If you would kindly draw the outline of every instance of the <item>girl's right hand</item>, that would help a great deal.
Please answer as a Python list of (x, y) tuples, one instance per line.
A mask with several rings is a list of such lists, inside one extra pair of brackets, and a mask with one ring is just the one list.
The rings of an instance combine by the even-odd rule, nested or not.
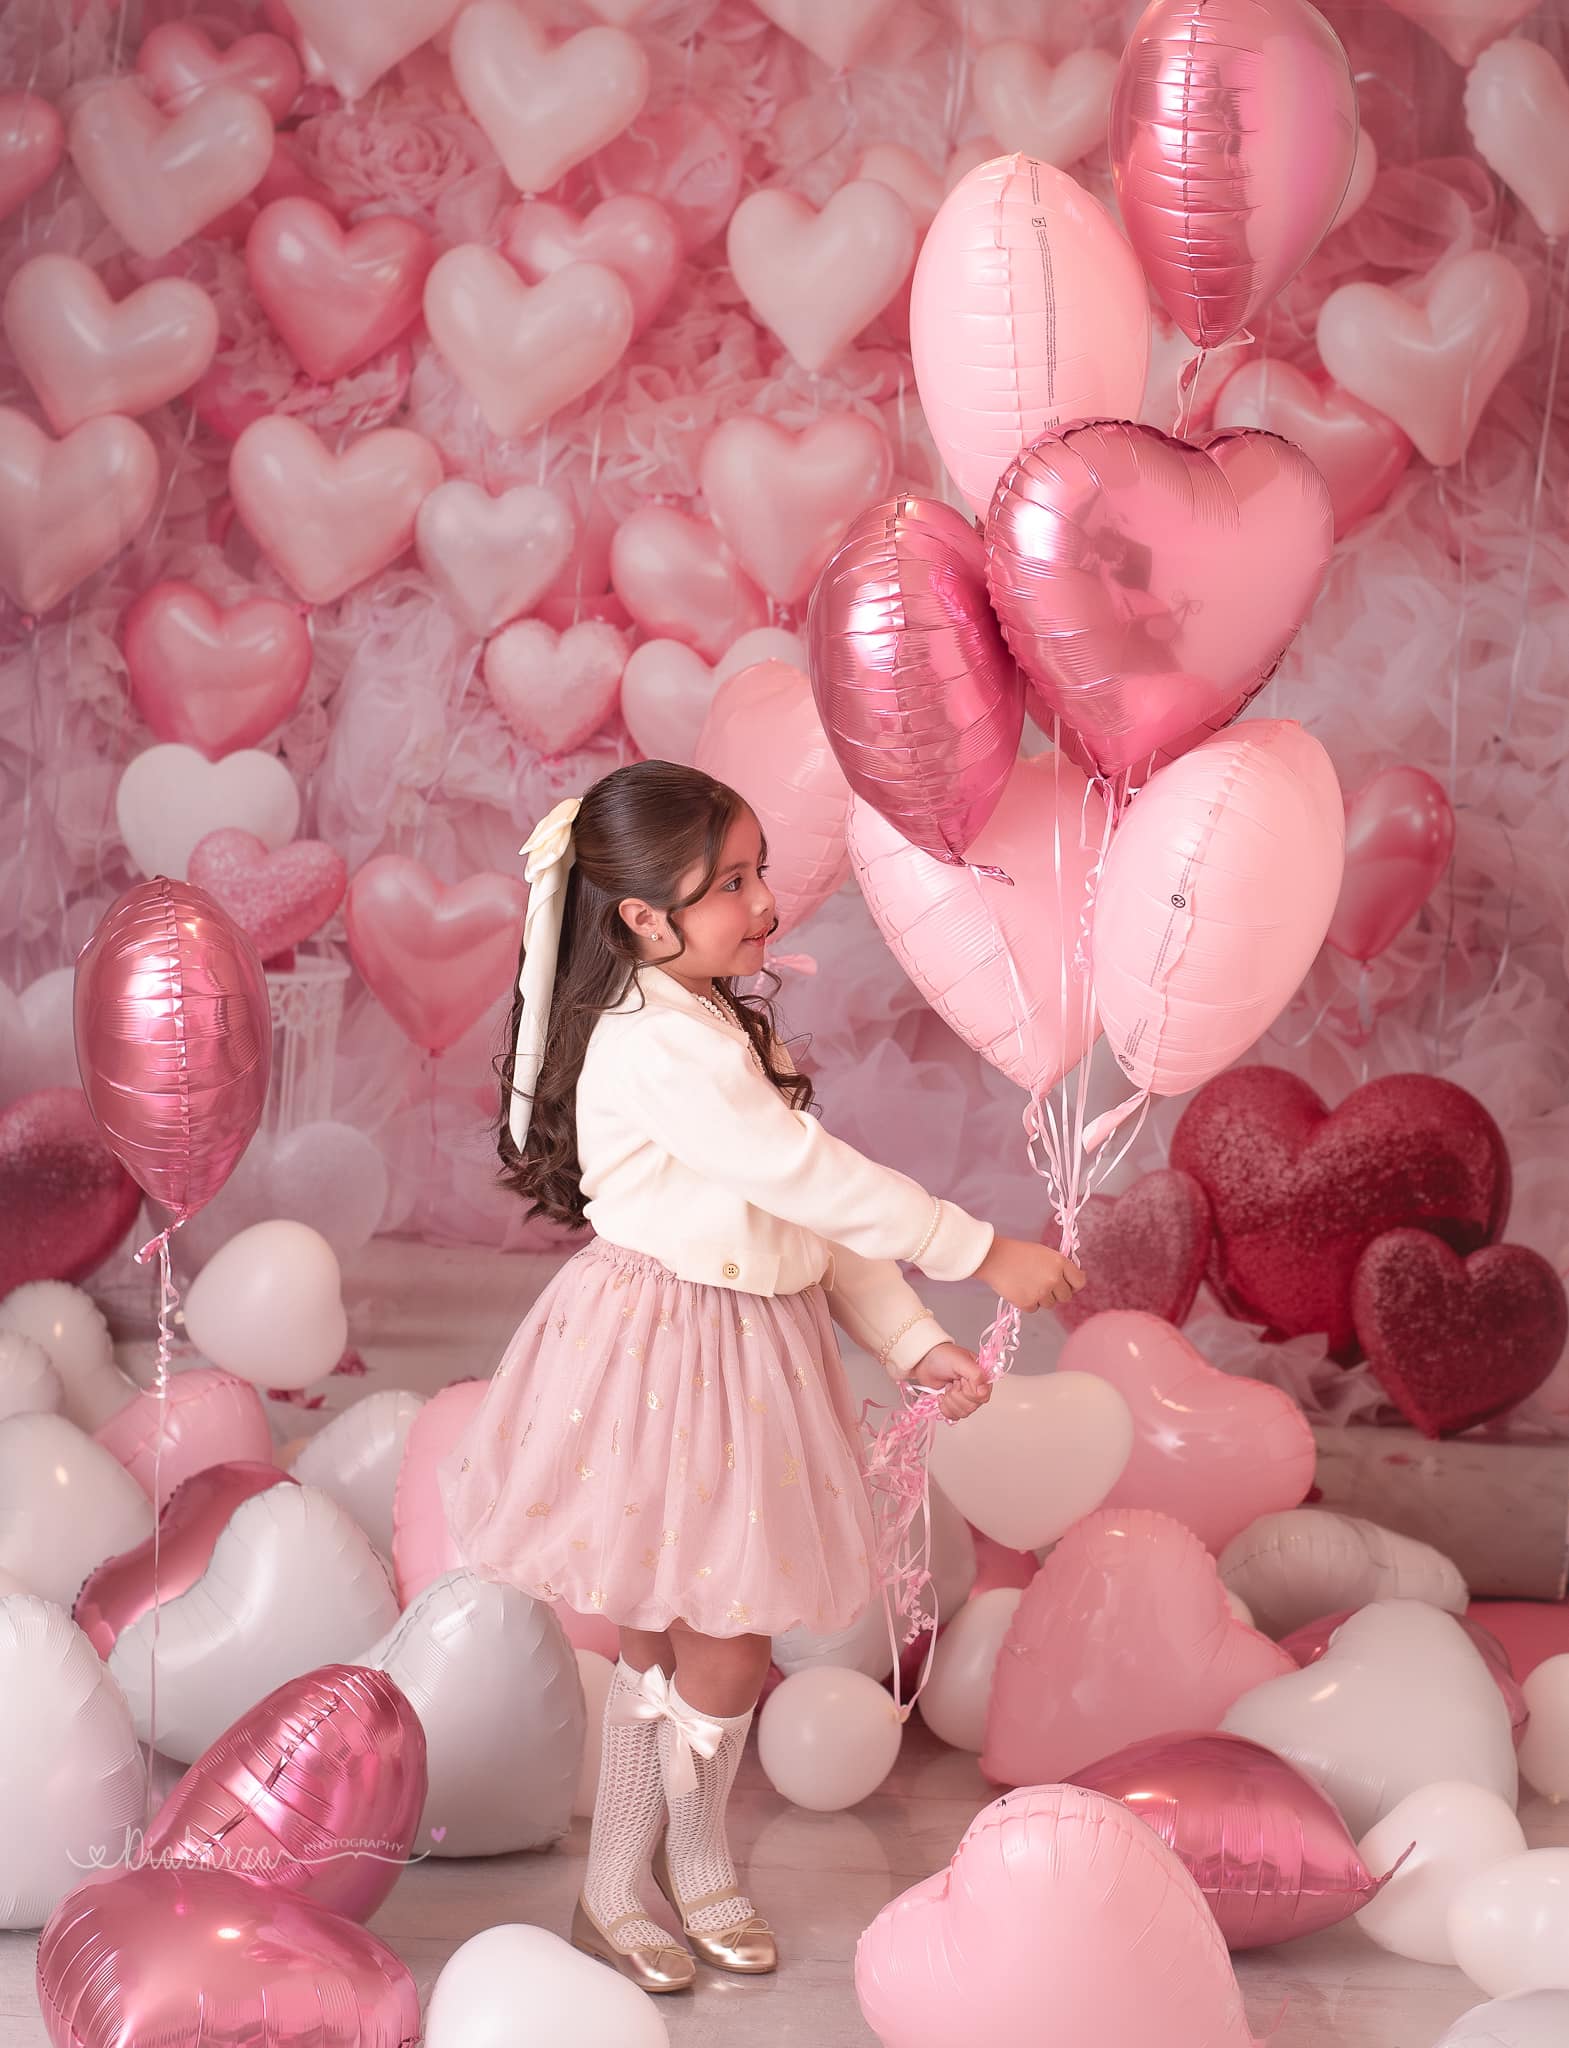
[(1025, 1312), (1044, 1306), (1066, 1304), (1085, 1284), (1085, 1274), (1070, 1258), (1041, 1244), (998, 1235), (975, 1274), (1003, 1299)]

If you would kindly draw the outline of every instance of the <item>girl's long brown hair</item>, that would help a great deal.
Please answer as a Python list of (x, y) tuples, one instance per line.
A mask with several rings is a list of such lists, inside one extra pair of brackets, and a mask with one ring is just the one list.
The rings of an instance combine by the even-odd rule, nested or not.
[[(504, 1048), (495, 1063), (502, 1090), (496, 1147), (502, 1164), (499, 1180), (531, 1203), (528, 1213), (574, 1227), (585, 1221), (576, 1136), (576, 1087), (591, 1033), (599, 1015), (625, 995), (639, 952), (617, 906), (631, 897), (665, 911), (680, 944), (668, 962), (685, 950), (677, 913), (703, 897), (715, 878), (726, 832), (747, 806), (735, 790), (694, 769), (662, 761), (640, 761), (617, 769), (589, 789), (573, 826), (574, 864), (567, 879), (548, 1035), (523, 1151), (520, 1156), (508, 1130), (512, 1059), (522, 1007), (521, 993), (514, 993)], [(812, 1109), (815, 1093), (807, 1076), (782, 1073), (773, 1055), (776, 1027), (772, 1003), (779, 979), (769, 970), (770, 994), (739, 995), (728, 978), (719, 983), (771, 1078), (794, 1109)], [(701, 880), (683, 895), (679, 878), (700, 865)]]

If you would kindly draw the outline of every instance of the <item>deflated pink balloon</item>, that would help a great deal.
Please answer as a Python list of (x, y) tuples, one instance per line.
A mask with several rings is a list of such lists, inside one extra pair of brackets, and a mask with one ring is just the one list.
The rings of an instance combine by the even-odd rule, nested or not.
[(69, 126), (69, 151), (84, 184), (113, 227), (133, 250), (147, 259), (165, 256), (250, 193), (270, 167), (274, 144), (273, 118), (256, 95), (223, 82), (210, 87), (173, 115), (161, 113), (134, 78), (124, 78), (95, 88), (80, 104)]
[(1033, 689), (1036, 719), (1048, 732), (1058, 716), (1088, 758), (1107, 775), (1173, 758), (1232, 720), (1270, 677), (1308, 614), (1327, 570), (1333, 536), (1332, 506), (1323, 478), (1302, 450), (1273, 435), (1233, 429), (1191, 445), (1136, 422), (1098, 421), (1043, 436), (1022, 451), (1001, 476), (987, 523), (987, 582), (1006, 639)]
[(971, 510), (984, 516), (1001, 473), (1024, 445), (1063, 423), (1085, 418), (1130, 418), (1138, 412), (1148, 370), (1149, 294), (1137, 261), (1107, 210), (1065, 172), (1018, 154), (983, 163), (966, 175), (945, 200), (921, 245), (911, 296), (911, 343), (922, 410), (940, 454)]
[(1455, 819), (1447, 794), (1434, 778), (1415, 766), (1397, 765), (1381, 772), (1346, 800), (1345, 872), (1327, 939), (1337, 950), (1366, 963), (1384, 951), (1419, 911), (1447, 869), (1454, 847)]
[(1153, 0), (1135, 26), (1122, 55), (1111, 106), (1108, 138), (1119, 207), (1132, 246), (1154, 291), (1178, 326), (1200, 348), (1216, 347), (1237, 333), (1295, 277), (1330, 229), (1351, 178), (1358, 128), (1357, 95), (1345, 49), (1324, 17), (1305, 0)]
[(944, 862), (960, 864), (997, 806), (1015, 766), (1024, 714), (1022, 681), (998, 629), (985, 588), (983, 543), (968, 522), (945, 503), (903, 497), (860, 514), (813, 591), (808, 621), (813, 681), (822, 722), (852, 788), (914, 846)]
[(769, 880), (777, 903), (776, 938), (810, 917), (847, 879), (850, 864), (846, 838), (851, 792), (823, 730), (807, 675), (783, 662), (769, 660), (741, 670), (719, 686), (698, 739), (695, 767), (738, 790), (754, 811), (768, 846)]
[(1092, 1020), (1085, 1038), (1086, 974), (1079, 946), (1088, 877), (1099, 853), (1105, 820), (1104, 800), (1061, 753), (1050, 752), (1018, 761), (993, 815), (969, 848), (974, 867), (995, 866), (1012, 884), (937, 860), (917, 848), (859, 797), (852, 803), (848, 841), (857, 881), (886, 942), (915, 987), (957, 1034), (1024, 1090), (1038, 1095), (1078, 1062), (1099, 1028)]
[(255, 296), (300, 366), (315, 380), (327, 382), (342, 377), (397, 340), (420, 317), (425, 280), (436, 253), (431, 237), (415, 223), (391, 214), (375, 215), (346, 229), (322, 205), (307, 197), (284, 197), (261, 208), (246, 238), (246, 270)]
[[(1497, 1636), (1474, 1613), (1455, 1616), (1487, 1663), (1510, 1714), (1512, 1734), (1517, 1747), (1530, 1721), (1530, 1710), (1507, 1650)], [(1346, 1610), (1305, 1624), (1280, 1639), (1280, 1647), (1293, 1656), (1301, 1668), (1307, 1668), (1324, 1656), (1337, 1629), (1357, 1610)]]
[(187, 1477), (219, 1462), (268, 1460), (273, 1449), (270, 1428), (259, 1390), (249, 1382), (213, 1367), (193, 1367), (173, 1375), (163, 1396), (154, 1388), (143, 1389), (95, 1432), (96, 1438), (136, 1480), (158, 1508)]
[(120, 632), (129, 685), (135, 707), (159, 740), (193, 746), (211, 760), (258, 745), (290, 716), (304, 694), (313, 661), (310, 630), (297, 608), (274, 598), (256, 595), (225, 607), (189, 582), (171, 581), (152, 585), (130, 607)]
[(1245, 1950), (1311, 1935), (1347, 1919), (1375, 1897), (1389, 1878), (1375, 1878), (1362, 1861), (1338, 1811), (1316, 1784), (1282, 1758), (1257, 1743), (1227, 1732), (1167, 1735), (1130, 1746), (1075, 1774), (1072, 1783), (1119, 1800), (1173, 1850), (1198, 1884), (1230, 1950)]
[(271, 1072), (273, 1028), (266, 980), (255, 948), (213, 900), (199, 890), (160, 875), (123, 893), (105, 914), (76, 962), (74, 1021), (77, 1058), (89, 1104), (108, 1145), (146, 1194), (181, 1221), (201, 1208), (225, 1183), (260, 1122)]
[(117, 415), (89, 420), (56, 442), (24, 414), (0, 406), (0, 589), (25, 613), (44, 614), (121, 551), (154, 512), (161, 468), (153, 441), (137, 423)]
[(495, 872), (480, 873), (448, 886), (420, 862), (403, 856), (383, 855), (369, 861), (353, 875), (343, 910), (353, 963), (375, 996), (413, 1043), (434, 1054), (460, 1039), (504, 993), (514, 978), (527, 894), (520, 879)]

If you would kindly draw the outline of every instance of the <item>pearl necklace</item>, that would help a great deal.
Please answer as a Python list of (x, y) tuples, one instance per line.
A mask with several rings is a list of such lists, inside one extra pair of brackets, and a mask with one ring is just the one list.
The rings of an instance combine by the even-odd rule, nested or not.
[(732, 1032), (738, 1032), (746, 1040), (753, 1063), (766, 1075), (766, 1070), (751, 1037), (740, 1024), (734, 1014), (728, 1011), (712, 998), (697, 993), (696, 1000)]

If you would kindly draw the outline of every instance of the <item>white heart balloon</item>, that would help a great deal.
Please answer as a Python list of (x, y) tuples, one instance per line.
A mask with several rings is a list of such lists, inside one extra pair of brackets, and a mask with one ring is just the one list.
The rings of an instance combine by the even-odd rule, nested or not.
[(669, 2032), (653, 1997), (602, 1963), (573, 1949), (566, 1941), (539, 1926), (511, 1923), (489, 1927), (460, 1946), (444, 1966), (430, 1996), (425, 2017), (424, 2048), (560, 2048), (668, 2048)]
[[(369, 1540), (338, 1504), (313, 1486), (280, 1483), (242, 1502), (218, 1537), (205, 1570), (186, 1591), (121, 1630), (107, 1663), (128, 1699), (138, 1733), (172, 1757), (192, 1762), (236, 1719), (278, 1686), (326, 1662), (364, 1662), (362, 1651), (391, 1627), (399, 1611), (390, 1576)], [(151, 1728), (154, 1625), (156, 1629), (156, 1737)]]
[(229, 1239), (258, 1222), (280, 1219), (306, 1224), (324, 1238), (341, 1261), (367, 1244), (382, 1219), (390, 1186), (386, 1163), (377, 1144), (363, 1132), (341, 1122), (321, 1119), (276, 1136), (258, 1131), (224, 1187), (180, 1231), (172, 1242), (176, 1262), (193, 1274)]
[(427, 1736), (428, 1795), (414, 1847), (437, 1856), (481, 1856), (544, 1848), (564, 1837), (570, 1826), (585, 1740), (587, 1707), (574, 1653), (551, 1607), (507, 1586), (458, 1570), (426, 1586), (386, 1635), (353, 1660), (386, 1671), (412, 1703)]
[(93, 1433), (136, 1396), (137, 1388), (116, 1365), (112, 1335), (103, 1314), (85, 1291), (60, 1281), (35, 1281), (16, 1288), (0, 1302), (0, 1330), (15, 1331), (41, 1345), (62, 1385), (62, 1413), (86, 1432)]
[(931, 1474), (967, 1521), (997, 1542), (1014, 1549), (1035, 1549), (1056, 1541), (1072, 1524), (1098, 1507), (1118, 1480), (1132, 1450), (1134, 1427), (1127, 1401), (1108, 1382), (1088, 1373), (1061, 1372), (1048, 1374), (1007, 1374), (998, 1380), (988, 1404), (958, 1426), (937, 1425), (929, 1458)]
[(299, 1451), (290, 1468), (300, 1481), (318, 1487), (338, 1502), (387, 1560), (391, 1558), (393, 1545), (393, 1505), (398, 1475), (409, 1432), (424, 1403), (424, 1397), (403, 1389), (386, 1389), (367, 1395), (330, 1420)]
[(199, 841), (214, 830), (232, 826), (260, 837), (270, 851), (293, 840), (300, 821), (301, 793), (282, 759), (255, 749), (242, 749), (212, 763), (193, 747), (169, 743), (152, 746), (132, 759), (119, 779), (115, 800), (117, 825), (127, 851), (144, 876), (162, 875), (185, 881), (190, 857)]
[(1489, 1997), (1500, 1998), (1531, 1991), (1569, 1991), (1569, 1845), (1534, 1849), (1496, 1864), (1472, 1879), (1458, 1894), (1450, 1908), (1449, 1931), (1457, 1965)]
[(1456, 1961), (1448, 1930), (1449, 1910), (1459, 1891), (1478, 1873), (1525, 1850), (1525, 1834), (1512, 1806), (1497, 1794), (1466, 1781), (1438, 1781), (1408, 1795), (1360, 1841), (1357, 1850), (1372, 1875), (1379, 1878), (1401, 1865), (1386, 1887), (1355, 1918), (1372, 1941), (1391, 1952), (1419, 1962), (1450, 1965)]
[(1458, 2019), (1434, 2048), (1562, 2048), (1569, 2039), (1569, 1991), (1550, 1990), (1527, 1993), (1479, 2005)]
[(939, 1738), (953, 1747), (978, 1753), (983, 1749), (987, 1708), (998, 1654), (1022, 1595), (1022, 1589), (1001, 1587), (990, 1590), (967, 1602), (942, 1633), (936, 1645), (930, 1676), (916, 1703), (924, 1721)]
[(593, 1650), (577, 1647), (574, 1652), (586, 1705), (585, 1739), (572, 1811), (575, 1817), (590, 1818), (596, 1804), (603, 1745), (603, 1720), (609, 1691), (616, 1667), (609, 1658)]
[(1569, 1799), (1569, 1653), (1546, 1658), (1523, 1682), (1522, 1690), (1530, 1718), (1518, 1750), (1521, 1775), (1540, 1795), (1555, 1800)]
[(320, 1234), (302, 1223), (277, 1219), (253, 1225), (228, 1241), (209, 1260), (190, 1287), (183, 1310), (188, 1337), (210, 1362), (266, 1388), (303, 1389), (332, 1371), (347, 1343), (347, 1321), (341, 1297), (341, 1271), (331, 1247)]
[(0, 1599), (0, 1802), (7, 1823), (0, 1833), (0, 1928), (39, 1928), (66, 1894), (82, 1885), (91, 1869), (115, 1866), (126, 1854), (130, 1831), (141, 1825), (145, 1796), (145, 1765), (126, 1703), (88, 1639), (59, 1604), (23, 1592)]
[(17, 1331), (0, 1330), (0, 1421), (16, 1413), (59, 1413), (63, 1405), (63, 1388), (44, 1348), (33, 1339)]
[(28, 1588), (70, 1613), (86, 1578), (105, 1560), (143, 1542), (153, 1531), (155, 1513), (146, 1492), (110, 1451), (61, 1414), (24, 1412), (0, 1423), (0, 1563)]
[(1518, 1781), (1509, 1710), (1483, 1657), (1453, 1617), (1420, 1601), (1394, 1600), (1369, 1605), (1340, 1625), (1323, 1657), (1308, 1668), (1269, 1681), (1238, 1698), (1221, 1721), (1222, 1729), (1262, 1743), (1312, 1777), (1339, 1808), (1353, 1834), (1361, 1837), (1411, 1793), (1437, 1781), (1459, 1779), (1480, 1785), (1514, 1805)]
[(1318, 1509), (1300, 1508), (1262, 1516), (1226, 1546), (1218, 1561), (1223, 1581), (1248, 1604), (1261, 1631), (1278, 1639), (1310, 1621), (1382, 1600), (1418, 1600), (1453, 1613), (1465, 1612), (1469, 1595), (1460, 1571), (1435, 1548), (1365, 1520)]

